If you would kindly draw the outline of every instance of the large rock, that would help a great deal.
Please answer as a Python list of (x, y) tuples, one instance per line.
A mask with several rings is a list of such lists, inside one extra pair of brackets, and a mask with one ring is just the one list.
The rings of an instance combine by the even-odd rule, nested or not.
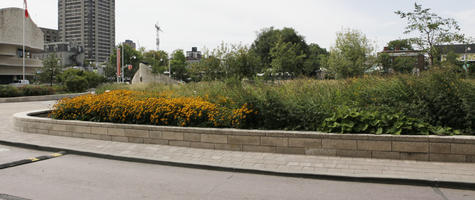
[(154, 83), (171, 84), (177, 84), (178, 82), (172, 79), (167, 76), (160, 74), (156, 74), (152, 73), (152, 71), (151, 67), (141, 63), (138, 70), (134, 76), (132, 80), (132, 84)]

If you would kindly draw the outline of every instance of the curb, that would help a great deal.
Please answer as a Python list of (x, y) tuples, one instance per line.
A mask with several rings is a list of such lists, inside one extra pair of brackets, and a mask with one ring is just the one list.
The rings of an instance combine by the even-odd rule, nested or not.
[(69, 97), (73, 97), (80, 96), (85, 94), (89, 94), (89, 92), (85, 92), (87, 93), (83, 93), (63, 94), (52, 95), (40, 96), (30, 96), (14, 97), (0, 98), (0, 103), (6, 103), (23, 102), (42, 101), (58, 100), (64, 98)]
[(200, 164), (187, 163), (149, 159), (133, 157), (121, 156), (78, 150), (37, 145), (25, 143), (5, 141), (6, 140), (0, 140), (1, 145), (30, 149), (43, 151), (62, 152), (65, 154), (71, 154), (89, 157), (121, 161), (160, 165), (178, 167), (226, 172), (243, 173), (263, 175), (297, 178), (328, 180), (338, 181), (355, 182), (374, 183), (398, 185), (424, 186), (456, 189), (475, 190), (475, 183), (464, 182), (444, 181), (416, 179), (400, 178), (370, 177), (361, 177), (351, 176), (333, 175), (313, 174), (271, 171), (252, 169), (237, 168)]

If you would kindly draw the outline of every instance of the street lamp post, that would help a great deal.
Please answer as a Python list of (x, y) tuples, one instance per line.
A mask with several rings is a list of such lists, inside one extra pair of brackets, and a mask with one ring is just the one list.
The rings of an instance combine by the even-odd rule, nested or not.
[(467, 60), (468, 58), (467, 54), (470, 50), (471, 52), (471, 47), (469, 46), (465, 48), (464, 61), (464, 68), (466, 72), (467, 76), (468, 74), (468, 72), (469, 68)]

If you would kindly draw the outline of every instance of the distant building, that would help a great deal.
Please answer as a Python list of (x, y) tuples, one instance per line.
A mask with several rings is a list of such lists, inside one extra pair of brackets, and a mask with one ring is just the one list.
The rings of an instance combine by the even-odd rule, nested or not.
[(111, 54), (115, 47), (115, 0), (58, 0), (58, 24), (59, 34), (62, 42), (72, 43), (84, 47), (85, 57), (88, 61), (99, 63), (108, 61)]
[(131, 48), (136, 49), (136, 44), (131, 40), (125, 40), (124, 44), (130, 46), (128, 47), (133, 47)]
[(45, 44), (49, 43), (53, 43), (61, 41), (60, 40), (59, 35), (59, 31), (54, 29), (44, 28), (40, 28), (43, 33), (44, 37), (44, 42)]
[(46, 58), (51, 54), (55, 54), (56, 56), (60, 61), (62, 66), (83, 66), (89, 63), (84, 63), (85, 57), (84, 51), (83, 47), (75, 45), (71, 43), (63, 42), (58, 42), (54, 43), (50, 43), (44, 45), (44, 51), (40, 53), (33, 53), (33, 58), (44, 60)]
[(436, 46), (436, 48), (439, 52), (441, 56), (440, 59), (441, 61), (445, 61), (447, 57), (447, 54), (451, 52), (455, 53), (457, 57), (457, 60), (464, 62), (466, 61), (470, 63), (474, 63), (475, 61), (475, 44), (457, 44), (455, 45), (442, 45)]
[(22, 79), (23, 69), (23, 56), (25, 56), (25, 74), (29, 80), (35, 75), (38, 69), (42, 68), (42, 61), (31, 57), (31, 54), (43, 51), (44, 45), (44, 37), (43, 33), (32, 20), (30, 17), (25, 20), (25, 55), (23, 55), (23, 18), (25, 17), (24, 10), (19, 8), (7, 8), (3, 9), (0, 9), (0, 83), (5, 84), (14, 82)]
[(413, 57), (417, 59), (417, 64), (416, 62), (415, 70), (420, 71), (424, 69), (425, 67), (425, 52), (423, 51), (417, 50), (397, 49), (391, 49), (387, 47), (385, 47), (383, 51), (379, 53), (384, 53), (388, 54), (391, 58), (393, 63), (397, 57)]
[(189, 65), (190, 64), (195, 63), (200, 61), (202, 57), (202, 54), (200, 50), (199, 52), (197, 47), (192, 47), (192, 49), (191, 51), (187, 51), (186, 54), (186, 59)]

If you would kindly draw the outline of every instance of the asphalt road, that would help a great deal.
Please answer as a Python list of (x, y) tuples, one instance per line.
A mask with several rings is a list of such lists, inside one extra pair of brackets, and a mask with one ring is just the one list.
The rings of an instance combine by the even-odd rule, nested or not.
[[(0, 170), (0, 200), (31, 199), (63, 200), (86, 199), (212, 199), (314, 199), (356, 199), (399, 200), (404, 199), (429, 200), (464, 199), (471, 200), (475, 199), (475, 191), (437, 188), (429, 187), (365, 183), (295, 178), (239, 173), (215, 171), (175, 167), (101, 159), (74, 155), (64, 155), (64, 156)], [(50, 106), (52, 102), (31, 102), (29, 103), (16, 103), (0, 104), (0, 134), (12, 128), (12, 122), (11, 115), (16, 112), (46, 108)], [(55, 153), (23, 149), (0, 145), (0, 165), (16, 161)]]
[[(198, 199), (328, 199), (336, 200), (341, 199), (387, 199), (415, 199), (419, 200), (446, 199), (464, 199), (471, 200), (475, 199), (475, 191), (460, 190), (415, 186), (363, 183), (308, 179), (281, 177), (251, 174), (213, 171), (118, 161), (71, 155), (65, 155), (60, 157), (47, 160), (0, 170), (0, 193), (28, 199), (46, 199), (50, 200), (59, 199)], [(0, 145), (0, 162), (5, 163), (53, 153), (21, 149)]]

